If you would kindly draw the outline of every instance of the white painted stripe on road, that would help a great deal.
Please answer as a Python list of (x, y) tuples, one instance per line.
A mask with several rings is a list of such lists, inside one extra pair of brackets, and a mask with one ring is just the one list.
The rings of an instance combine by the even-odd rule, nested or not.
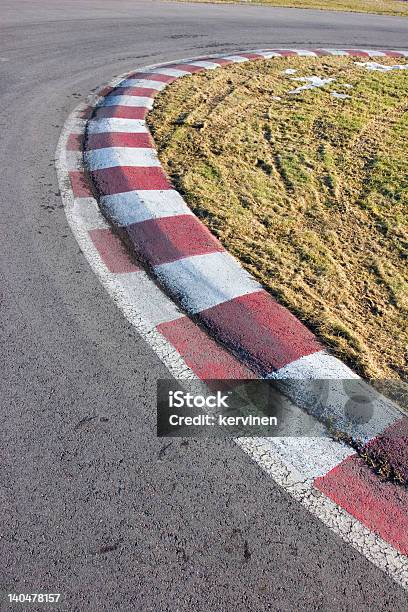
[(142, 79), (128, 78), (130, 79), (125, 79), (119, 83), (118, 87), (136, 87), (140, 88), (153, 89), (159, 91), (165, 88), (168, 84), (168, 83), (151, 79)]
[(112, 132), (121, 133), (149, 133), (145, 120), (117, 118), (102, 118), (100, 119), (93, 119), (88, 122), (88, 133), (93, 134)]
[[(91, 267), (111, 297), (121, 310), (124, 315), (156, 353), (172, 375), (177, 379), (197, 379), (193, 373), (171, 343), (164, 338), (152, 325), (149, 315), (150, 304), (147, 300), (139, 300), (140, 311), (136, 308), (132, 298), (137, 289), (123, 286), (123, 281), (128, 274), (116, 274), (108, 271), (90, 237), (87, 225), (78, 211), (81, 199), (76, 200), (71, 189), (66, 164), (66, 145), (68, 137), (73, 131), (76, 121), (75, 112), (79, 112), (83, 109), (81, 104), (71, 115), (64, 126), (58, 145), (56, 155), (56, 163), (61, 194), (68, 222), (81, 249)], [(178, 309), (174, 317), (174, 306), (166, 295), (162, 293), (162, 300), (170, 302), (162, 305), (169, 314), (169, 320), (181, 316)], [(93, 201), (97, 209), (96, 213), (100, 218), (99, 222), (103, 228), (105, 219), (100, 212), (96, 200)], [(92, 96), (91, 102), (95, 102), (96, 96)]]
[[(76, 134), (83, 134), (85, 130), (87, 124), (86, 120), (78, 116), (74, 116), (72, 120), (71, 129), (71, 133)], [(82, 104), (81, 106), (81, 111), (82, 109)]]
[(309, 437), (304, 435), (297, 437), (283, 437), (263, 438), (265, 448), (270, 452), (277, 453), (287, 467), (296, 471), (300, 480), (307, 478), (313, 480), (318, 477), (323, 476), (345, 459), (355, 454), (354, 450), (327, 437)]
[(190, 313), (196, 313), (237, 297), (258, 291), (263, 288), (249, 273), (245, 271), (228, 252), (217, 252), (209, 254), (187, 257), (176, 261), (155, 266), (154, 270), (156, 275), (163, 284), (173, 295), (177, 295), (181, 301), (183, 307)]
[(107, 229), (111, 227), (101, 214), (96, 200), (92, 197), (86, 198), (74, 198), (72, 209), (72, 214), (75, 218), (77, 222), (82, 224), (88, 231), (94, 229)]
[(84, 158), (88, 168), (93, 171), (113, 167), (124, 166), (147, 167), (156, 167), (161, 166), (155, 149), (151, 148), (123, 147), (109, 147), (104, 148), (88, 150), (84, 152)]
[(141, 108), (145, 108), (152, 109), (154, 100), (150, 97), (137, 96), (125, 95), (110, 95), (103, 100), (102, 107), (121, 106), (134, 107)]
[(112, 221), (122, 226), (125, 226), (151, 219), (186, 214), (194, 215), (180, 194), (175, 190), (135, 190), (128, 192), (102, 196), (100, 200), (100, 204), (104, 211)]
[(71, 171), (79, 170), (83, 165), (83, 155), (82, 151), (76, 150), (67, 150), (66, 153), (66, 162), (69, 169)]
[(159, 288), (149, 277), (143, 270), (122, 275), (121, 282), (121, 287), (128, 303), (133, 305), (136, 310), (143, 312), (146, 320), (150, 328), (153, 329), (159, 324), (175, 320), (185, 316), (177, 307), (175, 303), (167, 298)]

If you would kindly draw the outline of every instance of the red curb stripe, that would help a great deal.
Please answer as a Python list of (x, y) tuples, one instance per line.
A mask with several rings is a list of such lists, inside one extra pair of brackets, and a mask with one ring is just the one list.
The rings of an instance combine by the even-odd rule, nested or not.
[(324, 476), (316, 479), (314, 483), (318, 489), (362, 523), (403, 554), (408, 555), (408, 491), (389, 482), (383, 482), (365, 463), (360, 457), (353, 456), (346, 459)]
[(138, 257), (152, 266), (168, 263), (186, 257), (224, 251), (222, 245), (198, 219), (191, 214), (147, 220), (127, 226), (126, 230)]
[(272, 51), (278, 53), (284, 57), (296, 56), (297, 58), (298, 54), (294, 51), (290, 50), (274, 49), (273, 49), (269, 51)]
[(262, 55), (254, 53), (240, 53), (236, 55), (239, 55), (240, 57), (244, 57), (248, 59), (248, 60), (252, 60), (265, 59)]
[(107, 118), (114, 118), (137, 119), (144, 119), (149, 111), (149, 109), (145, 107), (133, 107), (118, 105), (113, 106), (98, 107), (94, 115), (96, 119)]
[(387, 57), (400, 58), (405, 58), (406, 56), (402, 53), (395, 51), (384, 51), (384, 52)]
[(140, 96), (143, 97), (153, 97), (160, 92), (158, 90), (149, 88), (139, 87), (119, 87), (114, 90), (114, 95)]
[(74, 151), (82, 151), (84, 146), (84, 134), (80, 134), (72, 133), (68, 136), (66, 147), (67, 150)]
[(368, 53), (364, 51), (352, 49), (345, 49), (344, 51), (348, 53), (353, 56), (364, 57), (370, 57), (369, 53)]
[(255, 374), (209, 337), (207, 333), (202, 330), (187, 317), (184, 317), (176, 320), (158, 325), (157, 329), (174, 347), (183, 358), (188, 366), (201, 380), (230, 379), (255, 379)]
[(168, 190), (172, 188), (162, 168), (160, 167), (138, 167), (120, 166), (91, 171), (91, 174), (94, 181), (100, 194), (105, 195), (111, 195), (136, 190)]
[(89, 183), (88, 175), (83, 171), (70, 171), (69, 174), (71, 186), (75, 198), (88, 197), (94, 197)]
[(370, 441), (365, 447), (370, 454), (383, 459), (395, 470), (400, 473), (407, 483), (408, 479), (408, 417), (404, 417), (386, 429), (382, 435)]
[(126, 273), (138, 271), (141, 269), (130, 259), (129, 254), (120, 238), (109, 229), (95, 229), (88, 232), (103, 262), (111, 273)]
[(101, 97), (105, 97), (111, 93), (113, 90), (114, 92), (115, 87), (111, 85), (107, 85), (97, 92), (97, 95)]
[(85, 108), (78, 112), (78, 117), (84, 119), (88, 119), (91, 117), (94, 110), (94, 106), (87, 105)]
[(242, 355), (250, 359), (254, 366), (263, 374), (268, 374), (300, 358), (318, 351), (323, 348), (312, 333), (285, 308), (277, 303), (266, 291), (261, 290), (220, 304), (200, 312), (197, 316), (210, 329), (212, 334), (232, 349), (240, 351)]
[(228, 65), (235, 63), (231, 60), (223, 59), (224, 58), (220, 58), (204, 57), (206, 58), (201, 58), (198, 60), (195, 61), (206, 61), (211, 62), (217, 64), (221, 65), (219, 66)]
[[(135, 79), (139, 79), (157, 81), (168, 83), (172, 82), (178, 78), (178, 77), (171, 76), (158, 73), (143, 72), (139, 73), (136, 73), (132, 75), (127, 76), (125, 80)], [(166, 66), (163, 68), (168, 68), (171, 66)]]
[(86, 148), (89, 150), (112, 147), (123, 147), (146, 148), (154, 148), (154, 143), (149, 133), (132, 133), (110, 132), (105, 133), (89, 134), (87, 138)]
[[(194, 66), (189, 64), (174, 64), (176, 65), (166, 66), (166, 68), (174, 69), (186, 71), (190, 73), (194, 73), (201, 72), (205, 70), (207, 70), (207, 68), (202, 67), (198, 66)], [(181, 77), (176, 77), (179, 78)]]
[(225, 65), (229, 65), (233, 63), (235, 63), (231, 60), (219, 58), (212, 60), (210, 57), (208, 61), (212, 61), (215, 63), (217, 63), (221, 65), (221, 66)]

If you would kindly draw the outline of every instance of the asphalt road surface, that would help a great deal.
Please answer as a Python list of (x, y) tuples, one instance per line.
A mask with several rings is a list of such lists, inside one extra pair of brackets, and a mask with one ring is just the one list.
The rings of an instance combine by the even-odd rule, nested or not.
[(94, 88), (122, 72), (150, 63), (232, 49), (268, 46), (351, 46), (407, 48), (408, 20), (387, 17), (241, 6), (198, 5), (114, 0), (0, 0), (1, 139), (0, 144), (1, 337), (1, 464), (0, 609), (9, 610), (5, 592), (61, 592), (62, 603), (49, 609), (106, 611), (354, 610), (407, 610), (408, 596), (402, 589), (315, 519), (265, 475), (231, 442), (174, 441), (169, 445), (155, 437), (155, 379), (168, 376), (163, 365), (116, 308), (89, 267), (67, 225), (58, 190), (53, 158), (61, 127), (72, 108)]

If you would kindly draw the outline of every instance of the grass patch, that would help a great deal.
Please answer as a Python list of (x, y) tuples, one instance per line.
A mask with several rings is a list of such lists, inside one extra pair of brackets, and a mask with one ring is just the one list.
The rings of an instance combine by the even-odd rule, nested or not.
[[(244, 4), (265, 5), (279, 7), (343, 11), (401, 16), (408, 16), (408, 4), (403, 0), (234, 0), (193, 0), (206, 3), (235, 4)], [(192, 0), (180, 0), (189, 2)]]
[[(407, 379), (406, 347), (408, 334), (407, 222), (408, 188), (407, 164), (408, 118), (407, 107), (408, 71), (369, 72), (347, 57), (283, 58), (239, 64), (177, 80), (156, 98), (155, 106), (148, 118), (164, 168), (189, 205), (225, 246), (269, 291), (320, 336), (336, 354), (366, 378)], [(336, 80), (322, 88), (287, 94), (302, 83), (290, 79), (314, 75)], [(349, 95), (350, 99), (338, 99), (331, 95), (333, 91)], [(287, 67), (298, 71), (292, 75), (281, 74)], [(381, 57), (381, 63), (392, 64), (396, 61)]]

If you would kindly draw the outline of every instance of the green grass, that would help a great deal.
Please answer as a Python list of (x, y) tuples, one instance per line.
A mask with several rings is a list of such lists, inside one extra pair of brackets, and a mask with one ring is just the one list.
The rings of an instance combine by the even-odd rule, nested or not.
[[(232, 4), (236, 3), (245, 4), (259, 4), (278, 7), (283, 7), (343, 11), (380, 14), (385, 15), (408, 16), (408, 3), (401, 0), (253, 0), (237, 0), (235, 3), (234, 0), (194, 0), (200, 2), (213, 3)], [(184, 1), (192, 1), (190, 0), (181, 0)]]
[[(408, 115), (407, 110), (408, 70), (385, 73), (369, 72), (355, 64), (352, 58), (285, 58), (235, 65), (177, 80), (157, 97), (154, 109), (148, 117), (164, 168), (189, 205), (225, 246), (269, 291), (312, 329), (341, 357), (367, 378), (405, 379), (407, 374), (406, 352), (408, 329), (408, 283), (407, 272), (408, 182), (407, 167)], [(298, 69), (296, 76), (316, 75), (336, 78), (335, 82), (322, 88), (291, 95), (287, 92), (300, 84), (281, 72), (288, 67)], [(333, 90), (347, 93), (352, 98), (341, 101), (330, 96)], [(393, 62), (382, 57), (383, 64)]]

